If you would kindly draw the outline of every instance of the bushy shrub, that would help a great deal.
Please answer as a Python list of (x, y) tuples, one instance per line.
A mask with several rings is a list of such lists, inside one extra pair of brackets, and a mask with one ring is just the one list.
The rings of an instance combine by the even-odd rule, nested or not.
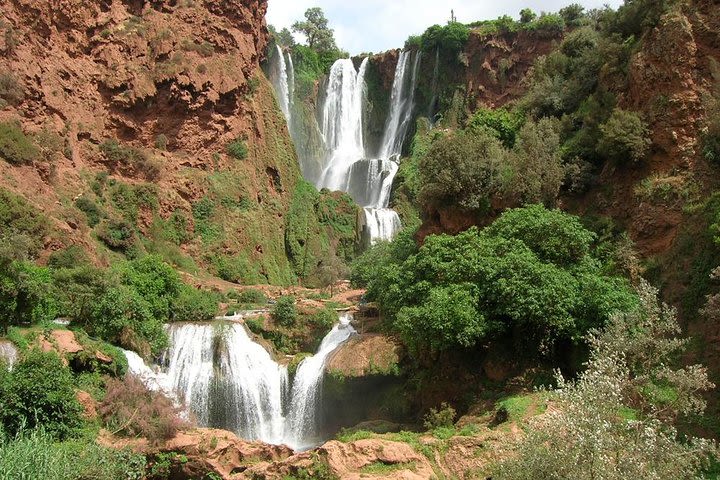
[(231, 142), (227, 146), (227, 153), (232, 157), (238, 160), (242, 160), (246, 158), (248, 154), (248, 148), (246, 142), (242, 139), (239, 138)]
[(449, 205), (457, 205), (466, 210), (483, 210), (489, 208), (491, 198), (502, 191), (507, 168), (506, 153), (499, 141), (485, 131), (452, 134), (444, 136), (433, 142), (426, 155), (419, 160), (420, 184), (419, 200), (422, 204), (438, 206)]
[(202, 290), (186, 285), (181, 288), (177, 297), (173, 299), (170, 307), (171, 311), (171, 319), (174, 321), (199, 321), (210, 320), (214, 318), (217, 312), (219, 299), (217, 293), (210, 291)]
[(55, 269), (64, 268), (73, 268), (81, 266), (89, 265), (90, 261), (88, 254), (80, 245), (70, 245), (69, 246), (51, 253), (48, 259), (48, 267)]
[[(687, 342), (673, 337), (680, 332), (675, 311), (657, 303), (657, 292), (643, 282), (639, 288), (640, 308), (613, 315), (604, 331), (594, 330), (588, 338), (592, 350), (586, 370), (574, 381), (565, 380), (558, 371), (557, 377), (558, 389), (551, 392), (552, 410), (530, 421), (527, 434), (496, 468), (492, 478), (518, 480), (556, 477), (560, 471), (563, 478), (590, 479), (600, 476), (608, 480), (659, 478), (704, 478), (702, 471), (717, 454), (716, 447), (710, 441), (679, 435), (673, 424), (679, 415), (701, 414), (706, 406), (700, 394), (715, 386), (708, 381), (707, 370), (698, 364), (677, 369), (670, 367)], [(673, 393), (660, 402), (647, 392), (657, 391), (658, 387)]]
[(18, 122), (2, 122), (0, 125), (0, 157), (13, 164), (25, 164), (33, 162), (39, 157), (40, 151), (30, 138), (25, 135)]
[[(423, 357), (442, 350), (472, 347), (484, 339), (501, 337), (522, 331), (522, 337), (515, 339), (527, 347), (541, 350), (558, 340), (576, 338), (590, 328), (603, 325), (613, 311), (634, 306), (635, 297), (624, 279), (607, 275), (590, 250), (594, 235), (582, 227), (577, 218), (558, 211), (547, 211), (541, 206), (531, 206), (506, 212), (490, 226), (480, 231), (474, 227), (457, 235), (429, 235), (419, 249), (410, 236), (402, 235), (390, 244), (383, 255), (375, 255), (378, 261), (367, 283), (367, 299), (378, 303), (389, 328), (398, 334), (414, 356)], [(362, 270), (371, 270), (366, 264)]]
[(255, 269), (245, 254), (239, 254), (234, 256), (215, 255), (212, 259), (212, 265), (217, 276), (226, 281), (241, 284), (256, 284), (262, 281)]
[(503, 144), (507, 148), (511, 148), (514, 146), (517, 134), (524, 121), (523, 117), (517, 113), (503, 108), (495, 109), (481, 108), (473, 114), (468, 123), (468, 127), (475, 129), (489, 129)]
[(566, 25), (570, 27), (577, 27), (581, 25), (584, 17), (584, 8), (582, 5), (575, 3), (560, 9), (559, 14), (563, 19)]
[(338, 321), (338, 317), (337, 313), (333, 309), (327, 308), (322, 308), (314, 313), (308, 318), (309, 322), (319, 329), (326, 331), (333, 327), (334, 324)]
[(509, 193), (518, 197), (522, 203), (542, 203), (548, 206), (554, 206), (557, 197), (565, 175), (560, 148), (559, 122), (553, 119), (543, 118), (537, 122), (527, 121), (518, 134), (518, 140), (510, 156), (510, 161), (514, 175), (512, 180), (507, 181)]
[(434, 51), (437, 47), (449, 53), (456, 53), (461, 51), (469, 39), (470, 29), (462, 23), (456, 22), (449, 22), (446, 26), (435, 25), (430, 27), (422, 34), (421, 39), (422, 49), (425, 51)]
[(237, 295), (237, 299), (239, 303), (246, 304), (263, 304), (267, 303), (267, 297), (263, 291), (256, 289), (250, 288), (242, 291)]
[(626, 163), (638, 163), (646, 158), (651, 144), (648, 126), (637, 113), (616, 108), (609, 119), (600, 128), (602, 135), (597, 146), (598, 154), (617, 162)]
[(523, 24), (528, 24), (537, 18), (537, 14), (532, 11), (531, 9), (527, 8), (521, 10), (520, 15), (520, 22)]
[(40, 427), (56, 438), (66, 438), (77, 434), (82, 424), (82, 408), (75, 396), (72, 374), (56, 353), (31, 350), (2, 380), (0, 387), (0, 416), (4, 430), (13, 436), (26, 428), (30, 429)]
[(5, 331), (9, 325), (44, 323), (52, 321), (58, 313), (59, 309), (57, 300), (55, 295), (49, 270), (26, 261), (8, 261), (0, 258), (0, 331)]
[(286, 327), (290, 327), (294, 326), (297, 320), (297, 312), (295, 304), (296, 300), (294, 296), (281, 296), (274, 305), (271, 310), (271, 315), (274, 321), (280, 325)]
[(189, 426), (188, 422), (182, 419), (180, 415), (181, 411), (173, 402), (162, 393), (157, 391), (151, 391), (137, 378), (128, 374), (124, 379), (109, 379), (107, 383), (107, 392), (97, 411), (109, 429), (115, 433), (131, 437), (139, 436), (147, 439), (152, 443), (157, 443), (174, 437), (178, 431)]
[(27, 236), (30, 241), (28, 253), (33, 254), (37, 252), (42, 245), (44, 238), (50, 231), (48, 219), (40, 212), (23, 198), (12, 193), (4, 188), (0, 188), (0, 238), (8, 238), (14, 234), (21, 234)]
[(115, 218), (109, 218), (101, 221), (98, 225), (96, 231), (97, 237), (106, 244), (109, 248), (121, 251), (126, 252), (136, 245), (137, 239), (134, 226), (125, 219)]
[(102, 210), (95, 201), (87, 196), (84, 195), (79, 197), (75, 201), (75, 206), (85, 214), (90, 227), (95, 227), (100, 221), (104, 215)]
[(562, 16), (555, 14), (550, 14), (543, 13), (526, 27), (529, 29), (548, 36), (555, 36), (563, 33), (565, 29), (565, 22)]
[(423, 425), (428, 430), (433, 430), (437, 428), (442, 428), (453, 427), (457, 411), (445, 402), (444, 402), (437, 408), (431, 408), (424, 418)]
[(115, 164), (135, 165), (144, 162), (147, 158), (147, 153), (133, 147), (120, 144), (116, 139), (110, 139), (100, 144), (100, 149), (108, 161), (109, 161)]

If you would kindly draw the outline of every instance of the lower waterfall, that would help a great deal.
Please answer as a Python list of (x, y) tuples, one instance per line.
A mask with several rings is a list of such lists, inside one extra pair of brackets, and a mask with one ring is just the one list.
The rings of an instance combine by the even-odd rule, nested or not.
[(305, 359), (300, 363), (291, 382), (286, 366), (274, 361), (266, 349), (251, 339), (239, 317), (225, 317), (214, 323), (178, 323), (169, 325), (170, 346), (157, 366), (149, 367), (135, 352), (126, 352), (130, 373), (137, 376), (151, 389), (164, 391), (185, 406), (199, 425), (232, 430), (242, 438), (276, 444), (285, 444), (296, 450), (309, 449), (322, 441), (318, 426), (322, 380), (327, 359), (336, 348), (356, 332), (351, 325), (352, 315), (345, 312), (323, 340), (316, 354)]

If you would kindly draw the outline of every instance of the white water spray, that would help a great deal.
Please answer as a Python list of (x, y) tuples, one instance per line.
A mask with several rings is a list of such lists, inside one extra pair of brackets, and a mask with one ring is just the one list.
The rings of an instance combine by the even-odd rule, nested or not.
[(291, 385), (286, 366), (278, 364), (263, 347), (251, 339), (240, 320), (241, 316), (226, 317), (215, 323), (179, 323), (168, 326), (171, 345), (158, 366), (148, 367), (135, 352), (126, 352), (130, 373), (139, 377), (150, 389), (163, 391), (186, 406), (200, 425), (226, 428), (249, 440), (260, 440), (275, 444), (285, 444), (297, 450), (309, 448), (321, 441), (318, 429), (317, 415), (326, 360), (331, 352), (356, 332), (350, 324), (352, 316), (344, 313), (339, 322), (323, 340), (317, 353), (301, 362)]
[[(287, 65), (285, 59), (284, 53), (280, 46), (276, 45), (276, 63), (274, 67), (275, 70), (271, 76), (271, 78), (279, 105), (289, 125), (291, 118), (291, 102), (292, 104), (291, 88), (294, 92), (294, 86), (290, 87)], [(293, 76), (294, 78), (294, 69)]]

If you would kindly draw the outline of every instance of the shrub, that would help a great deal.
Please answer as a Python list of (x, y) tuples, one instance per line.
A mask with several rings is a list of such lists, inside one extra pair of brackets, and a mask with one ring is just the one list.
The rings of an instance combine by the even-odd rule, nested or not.
[(599, 155), (617, 162), (627, 162), (638, 163), (645, 159), (649, 151), (651, 143), (647, 124), (636, 113), (616, 108), (609, 119), (600, 127), (601, 135), (597, 148)]
[(56, 353), (31, 350), (0, 383), (0, 415), (5, 431), (14, 436), (23, 429), (41, 427), (53, 437), (62, 439), (75, 435), (82, 425), (82, 408), (75, 396), (72, 374)]
[(518, 140), (509, 158), (515, 177), (508, 182), (510, 191), (521, 199), (522, 203), (534, 203), (541, 202), (548, 206), (553, 206), (559, 193), (565, 174), (560, 149), (559, 122), (548, 118), (543, 118), (537, 122), (529, 121), (523, 126), (518, 135)]
[(281, 296), (271, 310), (271, 315), (274, 321), (281, 325), (281, 326), (290, 327), (294, 326), (297, 320), (297, 312), (295, 304), (296, 300), (294, 296)]
[(425, 415), (423, 425), (428, 430), (433, 430), (437, 428), (444, 428), (453, 427), (456, 414), (456, 410), (446, 403), (442, 402), (439, 408), (431, 408), (427, 414)]
[(308, 320), (319, 329), (327, 331), (338, 321), (338, 316), (336, 312), (332, 309), (326, 307), (319, 310), (311, 315)]
[(105, 155), (106, 159), (113, 163), (118, 164), (135, 165), (145, 161), (147, 157), (145, 153), (138, 149), (120, 144), (116, 139), (108, 139), (100, 145), (101, 152)]
[(514, 146), (517, 134), (524, 120), (521, 115), (503, 108), (494, 109), (481, 108), (474, 113), (468, 123), (468, 127), (478, 130), (481, 129), (490, 129), (491, 133), (499, 139), (507, 149)]
[(1, 102), (3, 101), (12, 106), (16, 106), (24, 100), (25, 96), (25, 92), (23, 87), (12, 73), (0, 73), (0, 108), (2, 108)]
[(232, 142), (227, 145), (227, 153), (232, 157), (238, 160), (242, 160), (246, 158), (248, 154), (248, 148), (246, 142), (239, 138)]
[(267, 298), (264, 292), (260, 290), (250, 288), (252, 289), (246, 289), (241, 292), (237, 295), (237, 299), (239, 303), (248, 304), (263, 304), (267, 303)]
[(163, 328), (162, 321), (152, 316), (152, 306), (134, 289), (125, 285), (110, 287), (95, 303), (92, 308), (92, 321), (84, 327), (92, 335), (97, 336), (111, 343), (117, 344), (127, 349), (135, 350), (146, 356), (152, 353), (160, 353), (167, 345), (167, 336)]
[(19, 234), (26, 235), (30, 240), (29, 249), (28, 253), (33, 254), (39, 250), (43, 243), (44, 239), (50, 231), (48, 219), (33, 206), (26, 201), (23, 197), (18, 196), (3, 188), (0, 188), (0, 238), (6, 238), (14, 234)]
[(550, 14), (542, 13), (539, 17), (529, 24), (527, 26), (528, 29), (551, 36), (562, 34), (565, 29), (565, 22), (562, 16), (555, 14)]
[(14, 437), (2, 439), (2, 432), (0, 432), (0, 480), (28, 479), (66, 480), (75, 479), (112, 480), (137, 480), (145, 477), (146, 458), (141, 454), (136, 454), (126, 450), (118, 450), (101, 446), (93, 439), (75, 439), (58, 442), (48, 433), (42, 429), (24, 431)]
[(584, 17), (584, 8), (582, 5), (575, 3), (560, 9), (559, 14), (563, 19), (566, 25), (570, 27), (577, 27), (581, 25)]
[(43, 323), (51, 321), (55, 318), (58, 312), (58, 304), (53, 291), (50, 273), (47, 268), (37, 266), (33, 263), (24, 261), (6, 261), (0, 258), (0, 330), (5, 331), (9, 325), (25, 323)]
[(137, 240), (134, 226), (125, 219), (113, 218), (102, 220), (97, 227), (96, 232), (97, 237), (106, 244), (109, 248), (121, 251), (126, 252), (135, 246)]
[(520, 22), (523, 24), (528, 24), (537, 18), (537, 16), (531, 9), (527, 8), (524, 9), (520, 11)]
[[(557, 378), (558, 388), (550, 394), (553, 410), (529, 422), (527, 434), (496, 468), (492, 478), (518, 480), (556, 477), (560, 471), (563, 478), (590, 479), (600, 476), (609, 480), (659, 478), (703, 478), (702, 471), (716, 454), (716, 447), (709, 441), (680, 435), (672, 424), (679, 414), (702, 414), (706, 404), (699, 394), (715, 386), (708, 381), (706, 369), (698, 364), (674, 370), (671, 366), (687, 342), (674, 338), (680, 331), (674, 310), (658, 304), (656, 291), (643, 282), (637, 291), (641, 301), (640, 309), (614, 315), (604, 331), (595, 330), (588, 336), (591, 352), (587, 367), (575, 381), (566, 381), (558, 371)], [(646, 394), (648, 385), (658, 386), (655, 382), (674, 391), (671, 403), (654, 404)]]
[(84, 195), (79, 197), (75, 201), (75, 206), (85, 214), (90, 227), (95, 227), (100, 221), (103, 216), (103, 212), (96, 202), (87, 196)]
[(219, 300), (217, 293), (198, 289), (190, 286), (183, 286), (180, 290), (179, 294), (172, 302), (170, 307), (171, 313), (171, 319), (174, 321), (197, 321), (212, 320), (217, 313)]
[(442, 137), (433, 142), (426, 155), (419, 160), (420, 186), (419, 199), (422, 204), (438, 206), (449, 205), (457, 205), (466, 210), (484, 210), (489, 208), (490, 199), (502, 190), (504, 172), (507, 168), (506, 153), (499, 141), (485, 131), (475, 132), (459, 133)]
[(72, 268), (89, 265), (90, 261), (88, 254), (80, 245), (71, 245), (60, 250), (55, 251), (49, 256), (48, 263), (48, 267), (56, 269), (63, 268)]
[(152, 315), (158, 319), (167, 320), (170, 316), (170, 305), (182, 291), (184, 285), (176, 271), (158, 255), (148, 255), (141, 258), (127, 262), (117, 264), (113, 266), (113, 271), (118, 273), (122, 283), (135, 289), (150, 306)]
[(107, 392), (97, 411), (109, 429), (115, 433), (131, 437), (139, 436), (148, 439), (152, 444), (174, 437), (179, 430), (187, 427), (188, 423), (180, 417), (181, 409), (175, 406), (172, 401), (159, 391), (151, 391), (136, 377), (129, 375), (122, 379), (109, 379), (107, 383)]
[(39, 159), (40, 151), (30, 138), (25, 135), (18, 122), (2, 122), (0, 125), (0, 156), (10, 163), (17, 164), (27, 164)]
[(167, 150), (168, 142), (168, 137), (164, 134), (160, 134), (156, 136), (155, 140), (155, 144), (156, 148), (163, 151)]
[(444, 26), (436, 25), (429, 27), (421, 36), (422, 49), (425, 51), (433, 51), (438, 47), (449, 53), (456, 53), (461, 51), (469, 39), (470, 29), (462, 23), (456, 22), (450, 22)]

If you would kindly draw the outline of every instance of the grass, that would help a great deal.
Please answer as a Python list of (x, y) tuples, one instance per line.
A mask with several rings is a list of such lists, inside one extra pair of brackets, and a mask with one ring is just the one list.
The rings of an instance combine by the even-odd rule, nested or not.
[(409, 469), (410, 470), (415, 470), (416, 462), (400, 463), (384, 463), (380, 461), (377, 461), (370, 464), (361, 467), (360, 471), (363, 473), (380, 475), (392, 473), (401, 470)]

